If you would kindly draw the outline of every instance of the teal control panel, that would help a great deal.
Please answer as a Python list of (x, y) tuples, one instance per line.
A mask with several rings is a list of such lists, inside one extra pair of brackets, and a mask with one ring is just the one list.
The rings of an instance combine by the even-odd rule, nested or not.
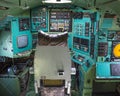
[(13, 18), (11, 22), (11, 27), (12, 35), (12, 39), (13, 43), (12, 41), (13, 47), (13, 53), (16, 54), (26, 51), (33, 49), (32, 48), (32, 35), (30, 31), (30, 19), (28, 18)]
[(99, 13), (97, 12), (93, 12), (89, 10), (82, 10), (80, 11), (74, 11), (73, 14), (73, 25), (72, 42), (72, 49), (74, 52), (74, 54), (72, 58), (73, 61), (81, 65), (86, 72), (95, 64), (97, 53), (96, 55), (97, 48), (97, 44), (96, 40), (97, 42), (97, 38), (98, 34), (97, 36), (99, 25), (98, 27), (99, 19)]
[(119, 63), (120, 59), (120, 52), (119, 54), (120, 46), (120, 31), (118, 30), (110, 30), (108, 29), (112, 27), (112, 25), (114, 18), (110, 18), (106, 17), (108, 18), (104, 18), (103, 23), (101, 25), (100, 29), (98, 33), (98, 48), (97, 55), (96, 70), (96, 75), (97, 79), (116, 79), (120, 78), (120, 61)]
[(31, 31), (36, 31), (41, 30), (45, 32), (49, 31), (48, 30), (48, 20), (49, 22), (48, 17), (48, 10), (46, 8), (38, 7), (31, 10)]
[(30, 19), (26, 17), (7, 17), (6, 21), (5, 19), (3, 23), (4, 24), (5, 22), (5, 26), (2, 28), (5, 30), (0, 31), (0, 45), (1, 43), (0, 50), (1, 50), (0, 52), (0, 56), (3, 56), (13, 58), (24, 56), (28, 54), (29, 54), (32, 49), (32, 35), (30, 29)]

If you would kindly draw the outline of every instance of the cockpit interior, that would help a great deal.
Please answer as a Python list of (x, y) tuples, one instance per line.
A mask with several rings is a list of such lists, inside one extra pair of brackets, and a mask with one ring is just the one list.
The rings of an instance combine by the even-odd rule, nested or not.
[(0, 0), (0, 96), (120, 96), (120, 0)]

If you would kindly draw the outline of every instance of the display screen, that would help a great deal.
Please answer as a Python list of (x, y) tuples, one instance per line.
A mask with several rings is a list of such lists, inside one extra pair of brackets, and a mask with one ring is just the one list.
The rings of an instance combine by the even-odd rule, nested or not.
[(111, 69), (111, 75), (114, 76), (120, 76), (120, 64), (112, 64), (110, 65)]
[(25, 48), (28, 44), (28, 36), (27, 35), (24, 35), (17, 37), (17, 44), (18, 48)]
[(71, 12), (67, 11), (51, 11), (50, 14), (50, 32), (63, 32), (68, 31), (66, 32), (71, 32), (72, 28), (72, 24), (71, 20), (72, 22), (71, 17)]

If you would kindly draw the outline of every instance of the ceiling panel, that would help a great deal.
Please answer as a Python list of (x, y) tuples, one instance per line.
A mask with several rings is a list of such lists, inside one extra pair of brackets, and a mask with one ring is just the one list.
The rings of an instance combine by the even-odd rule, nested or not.
[[(120, 10), (119, 12), (120, 8), (120, 5), (119, 7), (120, 3), (120, 0), (72, 0), (72, 4), (78, 6), (79, 6), (83, 8), (89, 9), (94, 8), (100, 8), (102, 10), (107, 10), (105, 9), (109, 10), (109, 9), (114, 11), (115, 12), (120, 15)], [(13, 14), (18, 13), (22, 11), (24, 11), (22, 12), (26, 11), (21, 8), (24, 7), (25, 5), (25, 3), (31, 8), (37, 7), (38, 6), (42, 4), (42, 0), (20, 0), (21, 4), (21, 6), (19, 6), (20, 4), (19, 5), (19, 0), (0, 0), (0, 6), (5, 6), (10, 8), (10, 9), (6, 11), (4, 10), (0, 10), (0, 17), (1, 17), (5, 14)]]

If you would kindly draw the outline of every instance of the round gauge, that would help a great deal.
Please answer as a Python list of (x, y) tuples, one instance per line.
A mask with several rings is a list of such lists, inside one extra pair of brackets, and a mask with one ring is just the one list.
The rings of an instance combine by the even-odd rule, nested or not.
[(120, 56), (120, 43), (116, 45), (115, 46), (113, 50), (113, 53), (115, 57), (119, 58)]

